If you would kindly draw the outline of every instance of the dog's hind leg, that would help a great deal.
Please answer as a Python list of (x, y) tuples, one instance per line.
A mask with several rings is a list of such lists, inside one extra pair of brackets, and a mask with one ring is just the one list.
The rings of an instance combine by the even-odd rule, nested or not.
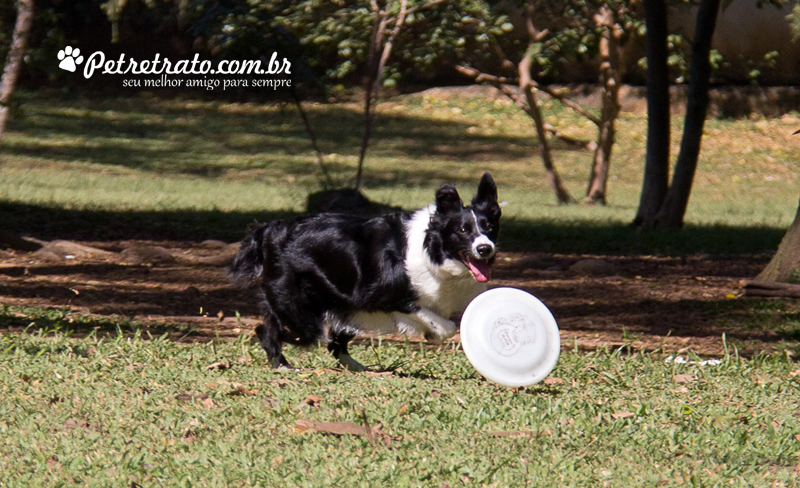
[(271, 362), (274, 368), (289, 369), (293, 369), (291, 365), (286, 359), (282, 353), (282, 342), (279, 336), (278, 331), (279, 324), (275, 316), (265, 315), (264, 323), (256, 327), (255, 331), (261, 345)]
[(349, 341), (355, 337), (352, 333), (332, 330), (330, 333), (331, 337), (331, 342), (327, 345), (328, 349), (344, 368), (349, 369), (352, 371), (365, 371), (368, 369), (365, 366), (355, 360), (349, 355), (347, 347)]

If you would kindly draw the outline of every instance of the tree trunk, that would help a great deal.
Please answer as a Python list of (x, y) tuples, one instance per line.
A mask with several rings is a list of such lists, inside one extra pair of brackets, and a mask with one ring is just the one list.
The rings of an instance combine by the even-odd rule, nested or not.
[(669, 175), (670, 143), (670, 113), (669, 82), (667, 62), (668, 55), (667, 42), (667, 16), (665, 0), (644, 0), (645, 19), (647, 28), (646, 41), (647, 73), (646, 77), (647, 89), (647, 106), (648, 118), (646, 156), (643, 183), (639, 206), (633, 225), (640, 226), (653, 221), (662, 204), (667, 192)]
[(800, 203), (793, 222), (781, 242), (776, 253), (768, 264), (764, 269), (755, 279), (755, 281), (766, 282), (785, 282), (792, 278), (792, 282), (800, 280)]
[(363, 166), (370, 137), (373, 120), (373, 90), (379, 90), (379, 79), (380, 73), (378, 70), (380, 63), (378, 56), (378, 51), (383, 42), (386, 26), (388, 21), (386, 14), (382, 11), (377, 11), (375, 21), (373, 27), (373, 33), (371, 41), (367, 64), (367, 68), (368, 72), (364, 82), (365, 95), (364, 102), (364, 126), (360, 148), (359, 158), (354, 188), (359, 191), (362, 182)]
[(615, 22), (613, 13), (608, 7), (603, 6), (595, 17), (597, 24), (604, 27), (599, 49), (602, 62), (600, 66), (600, 80), (603, 88), (601, 118), (598, 133), (598, 142), (594, 154), (593, 164), (586, 196), (583, 202), (599, 204), (605, 204), (606, 188), (612, 150), (615, 139), (615, 122), (620, 109), (618, 93), (619, 89), (620, 57), (619, 49), (621, 30)]
[(555, 194), (560, 204), (567, 204), (572, 202), (572, 198), (563, 184), (553, 163), (547, 137), (547, 132), (545, 128), (543, 118), (536, 99), (530, 73), (532, 61), (529, 56), (525, 56), (518, 66), (520, 87), (525, 95), (529, 109), (529, 114), (533, 119), (539, 141), (540, 152), (543, 162), (549, 183)]
[(304, 109), (303, 110), (302, 102), (294, 86), (293, 85), (291, 91), (295, 105), (302, 120), (307, 134), (309, 138), (317, 159), (318, 164), (325, 179), (325, 190), (333, 190), (335, 185), (329, 173), (328, 169), (318, 145), (316, 135)]
[[(374, 106), (377, 102), (383, 71), (392, 52), (394, 41), (403, 27), (408, 12), (407, 0), (400, 0), (400, 11), (395, 20), (395, 24), (385, 44), (382, 43), (389, 20), (387, 4), (387, 11), (379, 11), (376, 20), (380, 19), (375, 31), (370, 48), (369, 61), (368, 65), (371, 72), (366, 89), (365, 114), (365, 125), (360, 150), (357, 173), (355, 184), (355, 189), (360, 190), (362, 180), (363, 166), (371, 132), (371, 128), (374, 120)], [(374, 67), (378, 48), (383, 45), (381, 55)], [(440, 2), (434, 0), (429, 6)]]
[(0, 139), (4, 134), (9, 114), (9, 104), (15, 89), (33, 20), (34, 0), (18, 0), (17, 15), (11, 44), (0, 83)]
[(712, 68), (709, 56), (719, 8), (720, 0), (703, 0), (698, 9), (690, 65), (690, 77), (685, 120), (680, 149), (671, 185), (661, 208), (656, 217), (656, 226), (676, 229), (682, 226), (697, 165), (709, 99), (708, 93)]

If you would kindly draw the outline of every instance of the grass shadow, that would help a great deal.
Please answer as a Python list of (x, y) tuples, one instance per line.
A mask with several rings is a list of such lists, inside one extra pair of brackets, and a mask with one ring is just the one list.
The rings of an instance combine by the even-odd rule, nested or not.
[[(4, 142), (4, 155), (9, 158), (30, 157), (66, 163), (80, 162), (161, 174), (188, 175), (216, 178), (238, 170), (268, 169), (303, 174), (318, 171), (314, 162), (297, 160), (310, 154), (311, 147), (298, 115), (292, 107), (193, 101), (103, 97), (95, 99), (64, 100), (33, 93), (22, 93), (21, 97), (26, 116), (11, 121), (9, 130), (19, 134)], [(488, 160), (508, 161), (530, 159), (537, 147), (537, 140), (531, 136), (467, 134), (472, 125), (469, 121), (441, 120), (394, 112), (382, 115), (376, 119), (370, 153), (383, 158), (427, 158), (472, 164)], [(363, 116), (354, 106), (312, 104), (307, 109), (323, 153), (353, 157), (357, 156), (362, 132)], [(434, 167), (415, 169), (412, 183), (423, 183), (438, 179), (453, 179), (451, 173)], [(367, 186), (381, 186), (395, 182), (397, 176), (377, 168), (369, 168)], [(553, 141), (554, 150), (575, 151), (576, 147)], [(330, 169), (336, 170), (334, 160)]]
[(178, 325), (163, 325), (159, 326), (145, 325), (123, 318), (110, 317), (99, 315), (90, 316), (77, 314), (66, 308), (24, 308), (16, 312), (3, 304), (0, 308), (0, 330), (4, 330), (12, 333), (26, 331), (33, 333), (51, 334), (57, 332), (79, 337), (84, 337), (91, 334), (106, 335), (148, 333), (153, 337), (165, 334), (183, 334), (187, 332), (186, 328)]
[[(649, 255), (678, 256), (696, 254), (730, 255), (771, 253), (776, 249), (785, 232), (783, 228), (714, 225), (710, 226), (690, 225), (679, 231), (657, 231), (643, 232), (620, 223), (576, 222), (558, 222), (550, 220), (518, 219), (505, 219), (502, 226), (499, 248), (504, 251), (610, 255), (618, 256), (635, 255)], [(208, 210), (137, 211), (75, 210), (21, 203), (0, 201), (0, 220), (8, 230), (46, 240), (62, 239), (92, 241), (111, 241), (131, 239), (158, 241), (164, 240), (198, 242), (208, 239), (215, 239), (231, 242), (240, 241), (250, 223), (279, 219), (293, 219), (299, 213), (289, 211), (267, 212), (228, 212)]]

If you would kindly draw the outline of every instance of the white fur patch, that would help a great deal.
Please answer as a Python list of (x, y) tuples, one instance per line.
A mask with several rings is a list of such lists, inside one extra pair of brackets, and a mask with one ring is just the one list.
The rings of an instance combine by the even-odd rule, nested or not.
[(405, 266), (413, 288), (419, 296), (418, 305), (432, 311), (440, 317), (450, 317), (453, 313), (462, 312), (469, 302), (478, 294), (486, 289), (486, 285), (476, 281), (469, 270), (460, 260), (446, 259), (441, 266), (433, 263), (423, 245), (431, 217), (436, 210), (435, 204), (414, 213), (406, 227), (407, 247)]
[[(442, 266), (433, 263), (423, 245), (431, 217), (436, 211), (435, 204), (414, 213), (406, 226), (407, 249), (405, 260), (405, 267), (413, 288), (419, 296), (417, 304), (421, 309), (414, 314), (357, 312), (348, 317), (339, 317), (328, 313), (327, 320), (333, 330), (347, 332), (354, 334), (364, 333), (378, 335), (390, 333), (413, 334), (424, 334), (427, 340), (434, 342), (441, 342), (457, 333), (456, 324), (448, 319), (453, 314), (462, 312), (473, 298), (486, 289), (486, 285), (476, 281), (466, 266), (459, 260), (446, 259)], [(489, 244), (494, 245), (486, 236), (482, 236)]]
[[(495, 243), (484, 234), (482, 232), (472, 243), (471, 249), (473, 256), (477, 259), (485, 259), (489, 257), (494, 254), (495, 248)], [(489, 256), (483, 257), (478, 253), (477, 249), (479, 245), (484, 245), (488, 245), (492, 248), (492, 252)], [(480, 233), (480, 227), (478, 223), (477, 218), (473, 210), (472, 215), (475, 223), (475, 227)]]
[[(427, 339), (433, 342), (440, 342), (454, 335), (457, 330), (455, 323), (424, 307), (412, 314), (406, 314), (397, 312), (389, 313), (380, 313), (358, 312), (345, 319), (346, 329), (350, 331), (375, 335), (382, 335), (390, 333), (397, 333), (409, 335), (424, 334)], [(343, 330), (340, 324), (339, 330)]]

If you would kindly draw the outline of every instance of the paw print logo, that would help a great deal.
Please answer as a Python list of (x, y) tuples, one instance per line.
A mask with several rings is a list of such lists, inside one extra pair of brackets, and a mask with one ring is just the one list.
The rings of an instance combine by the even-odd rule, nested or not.
[(60, 61), (59, 67), (67, 71), (74, 72), (76, 71), (78, 65), (82, 63), (84, 59), (80, 54), (80, 49), (76, 48), (74, 49), (70, 46), (66, 46), (64, 50), (59, 50), (57, 56)]

